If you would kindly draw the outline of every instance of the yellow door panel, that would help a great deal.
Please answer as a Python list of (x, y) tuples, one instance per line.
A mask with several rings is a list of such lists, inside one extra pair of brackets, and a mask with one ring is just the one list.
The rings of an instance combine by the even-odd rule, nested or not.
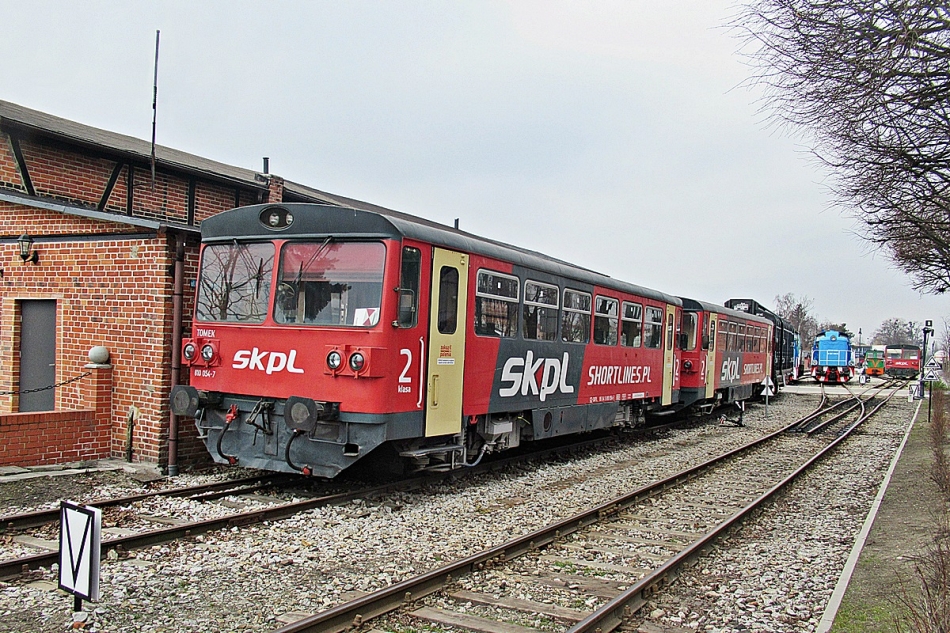
[(425, 433), (427, 437), (459, 433), (462, 428), (462, 411), (468, 268), (468, 255), (435, 247), (433, 254), (432, 288), (430, 314), (427, 389), (426, 426)]
[(667, 305), (666, 312), (664, 359), (663, 386), (661, 404), (668, 405), (672, 403), (672, 391), (674, 379), (674, 357), (675, 331), (674, 327), (675, 311), (675, 306), (671, 305)]
[(717, 318), (715, 314), (709, 313), (709, 347), (706, 354), (705, 367), (705, 398), (709, 399), (713, 397), (715, 392), (715, 356), (716, 344)]

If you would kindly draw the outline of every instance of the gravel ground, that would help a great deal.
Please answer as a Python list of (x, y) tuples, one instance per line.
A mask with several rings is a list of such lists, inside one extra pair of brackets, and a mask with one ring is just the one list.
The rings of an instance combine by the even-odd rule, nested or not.
[[(757, 405), (745, 414), (745, 428), (712, 425), (670, 432), (658, 439), (639, 442), (562, 463), (550, 463), (435, 485), (421, 491), (310, 511), (280, 522), (218, 532), (120, 555), (111, 555), (102, 563), (100, 603), (86, 606), (84, 630), (109, 632), (270, 631), (297, 613), (315, 613), (362, 592), (372, 591), (470, 552), (498, 544), (595, 503), (748, 441), (815, 409), (815, 396), (783, 395), (766, 408)], [(684, 592), (652, 605), (647, 616), (658, 625), (720, 632), (745, 630), (812, 631), (910, 415), (905, 405), (861, 435), (861, 446), (844, 449), (863, 455), (860, 460), (835, 460), (836, 466), (816, 470), (798, 492), (784, 496), (762, 520), (736, 534), (721, 552), (680, 584)], [(0, 583), (0, 631), (63, 631), (72, 624), (71, 598), (56, 589), (56, 568), (40, 570)], [(34, 495), (36, 488), (26, 482), (0, 483), (0, 499)], [(30, 498), (24, 505), (57, 500), (55, 487), (62, 486), (62, 496), (77, 497), (77, 482), (45, 483), (49, 500)], [(0, 543), (0, 556), (11, 559), (5, 543)], [(88, 488), (96, 490), (95, 475), (89, 475)]]

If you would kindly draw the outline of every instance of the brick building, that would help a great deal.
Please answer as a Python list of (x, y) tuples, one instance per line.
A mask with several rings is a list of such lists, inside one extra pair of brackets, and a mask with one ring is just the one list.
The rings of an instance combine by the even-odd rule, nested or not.
[[(154, 173), (149, 142), (86, 126), (0, 100), (0, 464), (24, 465), (127, 456), (134, 461), (156, 462), (176, 474), (179, 467), (207, 460), (191, 423), (179, 425), (169, 414), (168, 395), (177, 375), (180, 333), (189, 329), (201, 220), (235, 206), (269, 201), (322, 202), (365, 208), (376, 207), (324, 193), (268, 174), (226, 165), (161, 146), (155, 148)], [(89, 350), (100, 345), (107, 348), (111, 357), (90, 364)]]

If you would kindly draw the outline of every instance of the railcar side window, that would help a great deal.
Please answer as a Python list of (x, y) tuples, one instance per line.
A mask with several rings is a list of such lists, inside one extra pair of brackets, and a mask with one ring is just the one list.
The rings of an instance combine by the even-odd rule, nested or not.
[(514, 337), (517, 331), (518, 322), (519, 278), (492, 271), (478, 270), (475, 303), (475, 333), (483, 336), (506, 337)]
[(437, 328), (441, 334), (455, 334), (457, 327), (458, 307), (459, 273), (455, 267), (443, 266), (440, 271), (439, 304)]
[(717, 351), (723, 352), (727, 350), (728, 340), (728, 322), (723, 320), (719, 320), (719, 327), (718, 344)]
[(568, 342), (586, 343), (590, 340), (591, 300), (591, 294), (572, 290), (564, 290), (562, 325), (562, 340)]
[(556, 340), (558, 321), (559, 289), (555, 286), (532, 281), (526, 281), (525, 286), (522, 335), (525, 340), (537, 340), (552, 341)]
[(737, 324), (733, 322), (728, 323), (729, 336), (727, 343), (727, 350), (733, 352), (738, 351), (737, 332)]
[(646, 307), (645, 312), (644, 336), (645, 340), (645, 347), (650, 348), (660, 348), (662, 343), (663, 313), (661, 309), (653, 307)]
[(642, 323), (642, 305), (623, 301), (622, 308), (623, 306), (621, 337), (621, 345), (627, 347), (641, 347)]
[(400, 286), (398, 293), (399, 298), (398, 315), (398, 323), (400, 327), (409, 328), (414, 327), (418, 321), (418, 308), (421, 267), (421, 250), (411, 247), (403, 247)]
[(277, 292), (274, 309), (275, 322), (342, 327), (372, 327), (378, 323), (381, 303), (385, 248), (381, 242), (332, 242), (329, 238), (321, 242), (291, 242), (284, 244), (281, 250)]
[(743, 324), (737, 324), (737, 345), (736, 349), (741, 352), (745, 351), (746, 347), (746, 326)]
[(681, 329), (684, 336), (684, 345), (683, 349), (688, 351), (696, 349), (697, 341), (697, 314), (693, 312), (687, 312), (683, 311), (682, 318)]
[(268, 311), (275, 250), (274, 243), (248, 243), (216, 244), (206, 246), (202, 252), (202, 256), (196, 308), (197, 319), (203, 321), (262, 323)]
[(618, 340), (618, 316), (619, 304), (618, 300), (597, 295), (595, 303), (594, 328), (594, 343), (604, 345), (616, 345)]

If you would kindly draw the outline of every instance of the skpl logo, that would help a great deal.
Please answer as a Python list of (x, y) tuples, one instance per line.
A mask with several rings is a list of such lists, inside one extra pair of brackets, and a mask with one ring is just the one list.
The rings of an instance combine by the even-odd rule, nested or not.
[(720, 378), (722, 382), (732, 382), (740, 379), (741, 377), (739, 366), (739, 358), (729, 359), (728, 358), (723, 360), (721, 371), (721, 376)]
[(232, 367), (239, 370), (246, 369), (263, 371), (268, 375), (285, 370), (290, 373), (304, 374), (304, 370), (294, 366), (297, 350), (291, 350), (289, 354), (273, 351), (262, 351), (255, 347), (251, 350), (238, 350), (233, 356)]
[(511, 397), (520, 394), (526, 397), (529, 393), (539, 396), (541, 402), (545, 401), (548, 395), (559, 392), (566, 394), (574, 393), (574, 386), (567, 383), (569, 355), (566, 351), (561, 358), (539, 358), (535, 361), (533, 352), (529, 350), (523, 358), (508, 358), (502, 370), (501, 382), (510, 385), (499, 389), (499, 397)]

